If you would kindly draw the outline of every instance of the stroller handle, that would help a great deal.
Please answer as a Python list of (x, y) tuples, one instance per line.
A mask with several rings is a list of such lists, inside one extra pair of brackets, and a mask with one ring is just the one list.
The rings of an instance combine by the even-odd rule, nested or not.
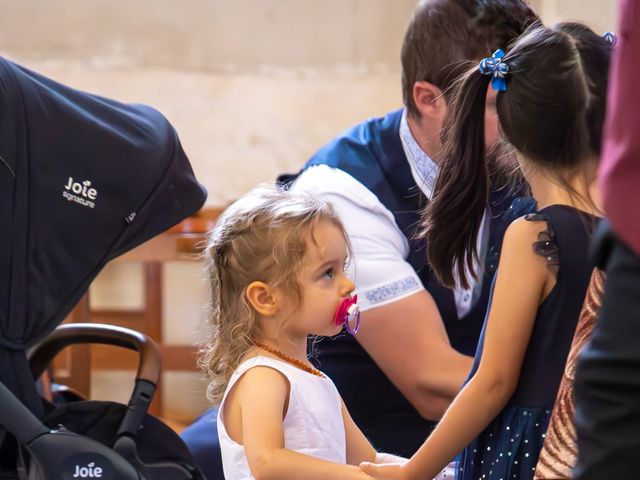
[[(147, 464), (139, 456), (135, 438), (143, 425), (160, 376), (160, 354), (156, 343), (144, 334), (125, 328), (104, 324), (75, 323), (58, 326), (50, 336), (34, 349), (29, 358), (30, 367), (34, 378), (38, 378), (44, 371), (58, 352), (67, 346), (74, 344), (85, 344), (89, 343), (113, 345), (137, 351), (140, 358), (133, 392), (129, 401), (128, 407), (121, 421), (114, 441), (111, 447), (116, 459), (124, 459), (129, 467), (133, 466), (140, 475), (135, 477), (113, 475), (108, 478), (121, 479), (154, 479), (191, 480), (198, 477), (194, 476), (193, 468), (180, 462), (159, 462)], [(36, 433), (32, 435), (41, 434), (37, 423), (28, 430)], [(65, 435), (75, 435), (65, 431)]]
[(56, 355), (64, 348), (70, 345), (88, 343), (113, 345), (136, 351), (140, 354), (140, 358), (135, 380), (144, 380), (154, 385), (158, 384), (160, 373), (161, 356), (157, 345), (152, 339), (141, 333), (130, 329), (111, 325), (86, 323), (74, 323), (59, 326), (40, 344), (34, 349), (29, 357), (29, 363), (34, 378), (39, 378)]

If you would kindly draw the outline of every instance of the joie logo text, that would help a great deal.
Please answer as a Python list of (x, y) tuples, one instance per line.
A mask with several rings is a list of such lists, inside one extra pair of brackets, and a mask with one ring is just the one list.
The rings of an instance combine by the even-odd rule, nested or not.
[(95, 208), (95, 201), (98, 195), (98, 191), (91, 186), (91, 182), (87, 180), (80, 182), (76, 181), (71, 177), (69, 177), (67, 182), (61, 195), (68, 201), (72, 201), (84, 206), (91, 208)]
[(87, 465), (88, 466), (82, 467), (79, 465), (75, 465), (75, 471), (73, 475), (74, 478), (102, 478), (102, 468), (95, 466), (95, 462), (92, 462)]

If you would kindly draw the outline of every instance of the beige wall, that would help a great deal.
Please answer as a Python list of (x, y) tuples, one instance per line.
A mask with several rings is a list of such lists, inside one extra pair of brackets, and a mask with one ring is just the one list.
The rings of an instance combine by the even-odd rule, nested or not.
[[(149, 103), (164, 112), (177, 128), (198, 177), (209, 190), (208, 204), (222, 205), (260, 182), (271, 181), (279, 172), (296, 170), (315, 149), (348, 126), (370, 116), (382, 114), (400, 105), (399, 51), (402, 35), (416, 0), (0, 0), (0, 53), (69, 85), (122, 100)], [(166, 338), (175, 343), (196, 342), (201, 338), (199, 324), (204, 318), (206, 292), (198, 263), (175, 262), (165, 265), (164, 310)], [(137, 264), (109, 266), (93, 285), (92, 302), (98, 306), (133, 306), (141, 304), (141, 271)], [(538, 0), (533, 2), (547, 23), (561, 19), (580, 19), (602, 32), (615, 28), (615, 3), (610, 0)], [(192, 375), (175, 373), (164, 378), (169, 393), (165, 399), (173, 417), (188, 418), (204, 407), (203, 384)], [(95, 384), (97, 396), (125, 400), (128, 387), (121, 388), (125, 373), (98, 374)]]
[[(296, 169), (321, 144), (352, 123), (400, 105), (399, 52), (402, 35), (416, 0), (119, 0), (0, 0), (0, 43), (3, 54), (72, 86), (124, 100), (150, 103), (165, 113), (177, 128), (199, 178), (209, 189), (208, 204), (225, 204), (260, 181), (271, 181), (278, 172)], [(582, 19), (601, 32), (615, 28), (615, 8), (612, 0), (534, 0), (534, 4), (548, 23), (561, 19)]]
[(30, 67), (73, 86), (123, 100), (150, 103), (165, 113), (177, 128), (199, 178), (209, 189), (208, 204), (225, 204), (259, 182), (271, 181), (278, 172), (297, 169), (317, 147), (349, 124), (400, 105), (398, 61), (401, 37), (415, 0), (121, 0), (0, 0), (0, 43), (3, 53)]
[(408, 16), (416, 0), (250, 0), (45, 0), (4, 0), (0, 3), (3, 13), (1, 38), (5, 49), (44, 59), (52, 56), (84, 62), (88, 59), (104, 58), (110, 62), (136, 66), (215, 71), (229, 67), (254, 71), (259, 65), (318, 66), (333, 66), (342, 64), (397, 64), (397, 49)]
[(578, 21), (585, 22), (598, 33), (603, 33), (607, 31), (615, 31), (617, 24), (616, 6), (617, 0), (537, 0), (532, 3), (548, 24), (559, 21)]

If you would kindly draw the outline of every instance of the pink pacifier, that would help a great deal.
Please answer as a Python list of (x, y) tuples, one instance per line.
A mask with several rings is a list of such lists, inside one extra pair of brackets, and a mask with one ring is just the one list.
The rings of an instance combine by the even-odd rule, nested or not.
[(360, 311), (357, 302), (357, 294), (352, 297), (345, 299), (340, 305), (335, 315), (335, 322), (337, 326), (343, 325), (348, 333), (352, 335), (356, 334), (359, 328), (360, 322)]

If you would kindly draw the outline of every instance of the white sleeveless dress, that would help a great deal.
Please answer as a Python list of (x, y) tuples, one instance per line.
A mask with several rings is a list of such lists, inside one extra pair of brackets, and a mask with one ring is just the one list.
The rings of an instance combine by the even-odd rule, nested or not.
[(283, 374), (290, 382), (290, 395), (288, 408), (283, 422), (284, 434), (284, 447), (291, 450), (318, 458), (342, 464), (346, 464), (346, 435), (341, 411), (342, 405), (341, 398), (333, 382), (327, 377), (323, 378), (312, 374), (283, 361), (263, 356), (256, 356), (239, 365), (230, 380), (220, 406), (217, 419), (218, 433), (222, 456), (224, 475), (227, 480), (250, 480), (254, 478), (251, 474), (245, 454), (243, 446), (233, 441), (227, 433), (222, 416), (225, 401), (231, 388), (246, 371), (257, 366), (264, 366), (272, 368)]

